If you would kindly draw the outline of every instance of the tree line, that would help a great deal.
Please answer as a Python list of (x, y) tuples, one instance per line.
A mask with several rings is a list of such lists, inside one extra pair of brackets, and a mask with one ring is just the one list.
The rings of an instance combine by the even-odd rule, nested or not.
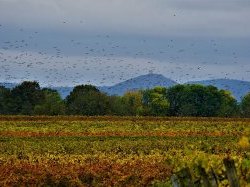
[(213, 86), (193, 85), (177, 85), (169, 88), (161, 87), (156, 87), (152, 89), (134, 91), (130, 91), (121, 96), (110, 96), (102, 92), (92, 85), (81, 85), (74, 87), (73, 91), (64, 99), (62, 99), (59, 93), (55, 90), (47, 88), (41, 88), (38, 82), (25, 81), (11, 89), (0, 86), (0, 114), (5, 115), (85, 115), (89, 116), (98, 115), (140, 116), (186, 116), (221, 117), (250, 117), (250, 92), (238, 103), (229, 91), (221, 90)]

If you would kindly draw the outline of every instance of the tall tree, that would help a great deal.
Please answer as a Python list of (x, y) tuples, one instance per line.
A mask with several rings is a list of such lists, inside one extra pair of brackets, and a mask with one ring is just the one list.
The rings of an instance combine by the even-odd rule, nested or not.
[(143, 96), (141, 91), (129, 91), (125, 93), (122, 98), (122, 103), (124, 106), (126, 111), (126, 115), (130, 115), (134, 116), (137, 115), (141, 115), (143, 113), (143, 109), (142, 98)]
[(11, 102), (10, 97), (10, 89), (8, 89), (2, 86), (0, 86), (0, 114), (9, 114), (10, 100)]
[(108, 114), (110, 115), (114, 115), (123, 116), (129, 115), (127, 106), (124, 103), (123, 97), (121, 96), (109, 96), (109, 110)]
[(250, 117), (250, 91), (248, 94), (244, 96), (241, 102), (241, 109), (243, 117)]
[(175, 85), (177, 86), (170, 87), (167, 91), (167, 98), (170, 103), (169, 110), (169, 115), (172, 116), (176, 116), (181, 115), (179, 114), (180, 108), (182, 105), (182, 100), (184, 99), (182, 99), (185, 87), (184, 85)]
[(95, 87), (91, 85), (79, 85), (81, 86), (76, 86), (70, 94), (66, 99), (67, 112), (68, 114), (79, 115), (104, 115), (108, 113), (109, 105), (108, 97), (103, 93), (102, 93)]
[(218, 112), (218, 116), (223, 117), (235, 117), (240, 115), (239, 108), (238, 103), (237, 105), (237, 100), (232, 96), (231, 92), (223, 90), (220, 90), (221, 99), (221, 103), (220, 108)]
[(160, 116), (164, 116), (168, 114), (168, 110), (170, 105), (168, 100), (167, 97), (167, 89), (164, 87), (154, 87), (156, 88), (145, 90), (143, 93), (143, 103), (148, 110), (147, 109), (149, 115)]
[(65, 114), (65, 110), (66, 110), (65, 104), (58, 92), (56, 90), (48, 89), (43, 89), (42, 92), (44, 95), (44, 99), (42, 103), (35, 106), (34, 111), (35, 114), (40, 115), (61, 115)]
[(43, 102), (44, 98), (44, 96), (41, 90), (38, 82), (34, 81), (35, 82), (28, 81), (24, 81), (24, 82), (17, 86), (11, 90), (11, 95), (13, 103), (12, 109), (12, 113), (19, 114), (31, 115), (34, 114), (34, 109), (35, 105), (41, 104)]
[(191, 85), (176, 85), (176, 86), (169, 88), (167, 92), (167, 97), (170, 103), (170, 114), (175, 116), (213, 116), (217, 115), (218, 111), (219, 110), (222, 103), (221, 97), (219, 92), (217, 88), (213, 86)]

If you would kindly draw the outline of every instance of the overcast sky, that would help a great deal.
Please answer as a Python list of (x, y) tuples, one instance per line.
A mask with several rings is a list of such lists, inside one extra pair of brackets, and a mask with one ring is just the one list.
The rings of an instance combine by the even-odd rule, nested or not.
[(127, 79), (152, 72), (162, 74), (167, 77), (180, 82), (195, 80), (222, 78), (240, 79), (250, 81), (250, 0), (244, 0), (131, 0), (6, 0), (0, 0), (0, 82), (19, 82), (25, 80), (37, 80), (43, 85), (72, 85), (90, 83), (97, 85), (111, 85)]

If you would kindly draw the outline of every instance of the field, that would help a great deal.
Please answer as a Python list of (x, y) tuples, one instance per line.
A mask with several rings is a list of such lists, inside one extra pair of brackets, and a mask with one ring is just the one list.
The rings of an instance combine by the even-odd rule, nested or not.
[[(193, 178), (197, 177), (195, 167), (199, 164), (207, 170), (212, 168), (217, 173), (223, 173), (225, 169), (222, 162), (223, 158), (229, 157), (235, 160), (238, 175), (242, 186), (246, 186), (250, 181), (250, 159), (248, 138), (250, 137), (250, 119), (194, 118), (165, 118), (143, 117), (35, 117), (10, 116), (1, 116), (0, 121), (0, 186), (152, 186), (171, 186), (170, 177), (176, 172), (185, 167), (190, 167)], [(228, 186), (227, 182), (223, 181), (221, 186)]]

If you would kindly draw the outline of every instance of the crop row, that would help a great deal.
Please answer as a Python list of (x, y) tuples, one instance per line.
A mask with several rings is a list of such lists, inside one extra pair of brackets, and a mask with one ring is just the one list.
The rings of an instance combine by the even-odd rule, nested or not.
[(222, 163), (223, 158), (228, 157), (232, 158), (236, 161), (237, 172), (242, 186), (246, 186), (250, 181), (250, 156), (249, 151), (250, 121), (246, 119), (226, 119), (214, 118), (210, 120), (206, 118), (151, 118), (112, 117), (108, 116), (102, 117), (37, 117), (3, 116), (0, 119), (0, 186), (153, 186), (161, 185), (170, 186), (170, 176), (184, 167), (193, 168), (191, 172), (194, 178), (198, 175), (194, 167), (200, 164), (207, 170), (213, 168), (216, 173), (223, 173), (225, 169)]

